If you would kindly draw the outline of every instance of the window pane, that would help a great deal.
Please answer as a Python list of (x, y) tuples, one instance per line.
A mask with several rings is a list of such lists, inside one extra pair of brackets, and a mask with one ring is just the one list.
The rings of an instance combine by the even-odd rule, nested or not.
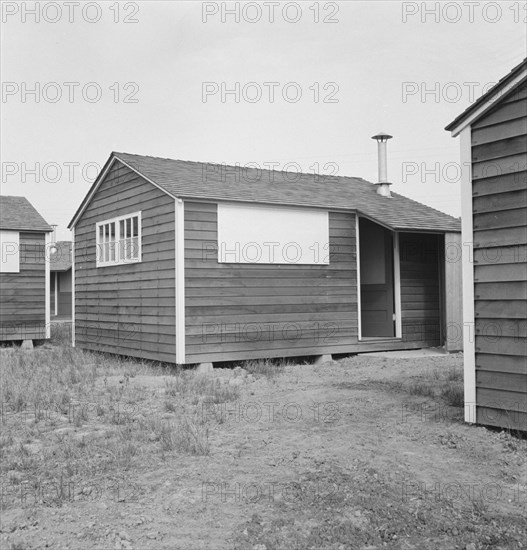
[(110, 224), (110, 236), (112, 241), (116, 240), (115, 239), (115, 224), (114, 222)]
[(126, 236), (127, 238), (131, 237), (131, 218), (127, 218), (126, 221)]
[(136, 215), (133, 219), (133, 237), (138, 237), (138, 218)]
[(132, 246), (131, 256), (134, 260), (139, 258), (139, 241), (138, 237), (134, 237), (132, 240), (131, 246)]
[(119, 237), (120, 239), (124, 239), (125, 237), (125, 224), (124, 220), (121, 220), (120, 223), (120, 233)]

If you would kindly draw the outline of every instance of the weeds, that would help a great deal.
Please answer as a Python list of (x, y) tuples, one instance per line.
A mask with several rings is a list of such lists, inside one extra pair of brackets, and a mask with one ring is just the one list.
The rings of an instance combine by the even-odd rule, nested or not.
[[(201, 456), (211, 454), (208, 421), (215, 423), (214, 416), (207, 419), (199, 415), (204, 401), (218, 404), (236, 400), (240, 397), (240, 388), (223, 383), (218, 379), (180, 370), (167, 372), (167, 367), (79, 350), (68, 346), (43, 346), (30, 352), (14, 349), (2, 349), (2, 381), (0, 409), (1, 436), (0, 441), (0, 483), (64, 475), (82, 482), (81, 478), (90, 479), (99, 472), (111, 473), (136, 468), (142, 455), (166, 457), (168, 452)], [(131, 381), (138, 372), (149, 377), (164, 375), (165, 387), (156, 400), (148, 388), (139, 386)]]
[(441, 396), (449, 406), (456, 407), (464, 407), (464, 389), (462, 384), (453, 382), (449, 379), (441, 388)]
[(255, 376), (264, 377), (271, 379), (275, 378), (283, 374), (287, 363), (285, 360), (281, 359), (277, 360), (268, 359), (264, 360), (254, 360), (245, 362), (243, 366), (249, 373)]
[(411, 395), (416, 395), (428, 397), (435, 397), (435, 391), (434, 387), (430, 383), (420, 382), (414, 382), (409, 386), (408, 391)]

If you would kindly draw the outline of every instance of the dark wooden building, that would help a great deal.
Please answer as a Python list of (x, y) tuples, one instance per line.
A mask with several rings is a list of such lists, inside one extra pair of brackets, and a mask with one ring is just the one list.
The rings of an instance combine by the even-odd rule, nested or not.
[(451, 350), (460, 348), (460, 283), (454, 262), (445, 261), (446, 246), (459, 246), (460, 221), (400, 195), (380, 196), (379, 187), (360, 178), (320, 176), (112, 153), (69, 225), (74, 235), (74, 345), (83, 348), (181, 364), (260, 358), (419, 348), (444, 345)]
[(52, 318), (71, 319), (72, 309), (72, 245), (71, 241), (57, 241), (52, 244), (50, 258), (50, 309)]
[(463, 261), (464, 325), (472, 330), (465, 330), (465, 417), (467, 422), (527, 430), (527, 60), (524, 60), (490, 90), (446, 128), (454, 136), (460, 135), (463, 172), (462, 193), (462, 211), (464, 252)]
[(0, 276), (0, 341), (28, 340), (49, 338), (50, 311), (49, 306), (49, 256), (46, 248), (52, 229), (29, 202), (25, 197), (0, 196), (0, 235), (1, 247)]

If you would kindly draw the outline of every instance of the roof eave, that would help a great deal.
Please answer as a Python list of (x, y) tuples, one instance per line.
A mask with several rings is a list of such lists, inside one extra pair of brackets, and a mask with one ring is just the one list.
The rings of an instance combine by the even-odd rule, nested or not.
[(88, 206), (99, 187), (102, 183), (108, 171), (116, 160), (120, 162), (125, 166), (136, 173), (141, 177), (168, 195), (177, 200), (177, 198), (161, 186), (156, 183), (119, 157), (117, 152), (112, 152), (100, 173), (90, 188), (90, 189), (68, 225), (69, 230), (70, 229), (74, 228), (78, 220)]
[(485, 94), (469, 107), (448, 125), (444, 129), (450, 131), (453, 138), (460, 134), (462, 130), (474, 122), (486, 113), (490, 109), (496, 105), (496, 101), (503, 98), (507, 94), (527, 77), (527, 60), (524, 60)]

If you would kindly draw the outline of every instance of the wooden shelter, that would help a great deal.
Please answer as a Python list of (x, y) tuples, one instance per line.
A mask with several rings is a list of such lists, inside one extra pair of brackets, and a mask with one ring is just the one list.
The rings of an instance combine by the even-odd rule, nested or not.
[(49, 282), (50, 275), (49, 264), (49, 256), (46, 249), (52, 229), (25, 197), (11, 196), (0, 196), (0, 236), (1, 250), (0, 273), (0, 341), (28, 340), (49, 338), (50, 333)]
[(398, 194), (380, 195), (377, 186), (360, 178), (319, 176), (158, 158), (113, 152), (70, 223), (74, 236), (74, 332), (74, 344), (82, 348), (181, 364), (274, 357), (330, 354), (443, 346), (451, 350), (461, 348), (460, 286), (456, 263), (444, 260), (446, 247), (459, 246), (460, 221)]

